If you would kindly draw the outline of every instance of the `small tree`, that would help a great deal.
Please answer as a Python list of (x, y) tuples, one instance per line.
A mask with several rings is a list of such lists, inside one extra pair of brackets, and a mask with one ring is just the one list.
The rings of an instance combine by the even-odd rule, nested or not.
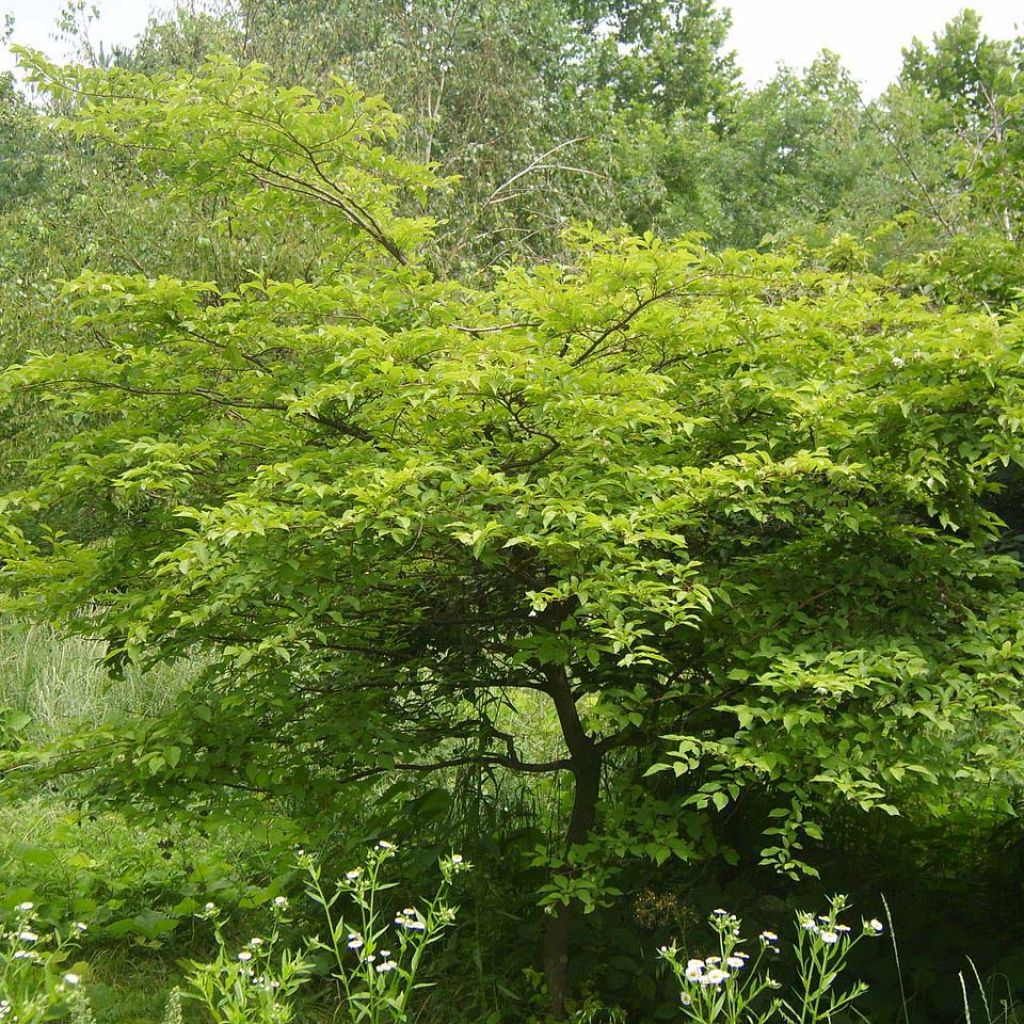
[[(219, 62), (172, 78), (58, 69), (33, 58), (30, 69), (76, 103), (74, 130), (132, 148), (152, 189), (218, 194), (224, 231), (305, 232), (326, 244), (304, 281), (251, 280), (231, 291), (210, 282), (92, 273), (68, 285), (96, 344), (81, 353), (40, 355), (2, 374), (3, 396), (36, 394), (83, 428), (32, 464), (32, 485), (4, 497), (3, 574), (8, 606), (105, 636), (115, 658), (167, 659), (203, 651), (210, 667), (174, 716), (126, 739), (121, 758), (102, 757), (103, 778), (132, 792), (224, 785), (328, 800), (343, 783), (461, 766), (572, 778), (572, 806), (543, 900), (549, 911), (543, 956), (552, 1012), (564, 1009), (572, 911), (610, 898), (616, 872), (629, 857), (697, 859), (711, 851), (714, 819), (752, 785), (772, 794), (763, 862), (799, 871), (801, 842), (820, 833), (813, 809), (836, 799), (887, 812), (913, 797), (937, 812), (967, 784), (987, 783), (986, 799), (1020, 771), (1010, 737), (1021, 727), (1022, 599), (1019, 563), (995, 550), (1003, 525), (986, 508), (996, 466), (1022, 462), (1020, 328), (899, 298), (879, 279), (824, 273), (788, 256), (708, 253), (697, 243), (575, 233), (573, 265), (508, 270), (490, 291), (433, 279), (416, 254), (429, 226), (398, 212), (406, 194), (438, 184), (430, 171), (390, 157), (391, 114), (340, 84), (330, 100), (268, 86), (260, 71)], [(542, 697), (561, 730), (562, 752), (532, 760), (515, 721), (525, 693)]]

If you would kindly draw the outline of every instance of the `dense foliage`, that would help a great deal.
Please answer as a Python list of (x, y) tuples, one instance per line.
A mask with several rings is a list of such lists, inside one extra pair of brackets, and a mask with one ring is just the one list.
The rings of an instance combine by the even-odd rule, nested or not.
[[(242, 0), (204, 11), (184, 5), (127, 51), (64, 69), (23, 51), (34, 106), (7, 79), (0, 90), (0, 266), (4, 479), (0, 489), (0, 584), (7, 613), (89, 637), (107, 666), (142, 688), (141, 706), (37, 730), (38, 704), (18, 696), (2, 711), (5, 784), (31, 807), (49, 792), (106, 821), (175, 822), (156, 864), (120, 894), (105, 890), (85, 853), (77, 897), (52, 886), (53, 914), (93, 915), (99, 941), (161, 945), (217, 891), (254, 916), (276, 907), (298, 880), (287, 845), (300, 840), (338, 879), (365, 837), (399, 839), (406, 881), (424, 877), (435, 854), (465, 849), (479, 877), (445, 948), (476, 963), (475, 994), (452, 968), (428, 1013), (496, 1021), (617, 1003), (641, 1019), (671, 1019), (670, 975), (653, 971), (654, 942), (694, 927), (726, 890), (771, 926), (772, 900), (796, 901), (817, 876), (876, 901), (878, 871), (863, 832), (905, 853), (951, 847), (963, 871), (978, 871), (977, 835), (1012, 846), (1022, 778), (1024, 598), (1020, 584), (1023, 354), (1020, 291), (1020, 44), (989, 40), (968, 11), (930, 44), (911, 45), (898, 83), (869, 105), (833, 54), (748, 92), (723, 48), (729, 19), (710, 2), (327, 4)], [(288, 961), (292, 975), (349, 981), (338, 935), (332, 961)], [(218, 923), (208, 992), (241, 972)], [(365, 990), (400, 984), (365, 961)], [(259, 822), (247, 855), (219, 853)], [(203, 843), (179, 830), (190, 815), (202, 819)]]

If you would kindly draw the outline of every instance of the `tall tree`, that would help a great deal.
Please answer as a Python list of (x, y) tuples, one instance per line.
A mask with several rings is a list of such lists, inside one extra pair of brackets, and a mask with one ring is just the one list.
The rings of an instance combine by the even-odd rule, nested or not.
[(607, 2), (460, 0), (297, 2), (293, 0), (236, 0), (199, 13), (181, 6), (170, 21), (156, 21), (124, 64), (141, 70), (194, 65), (219, 49), (269, 64), (275, 80), (320, 89), (337, 73), (369, 93), (384, 95), (410, 126), (400, 143), (408, 157), (437, 161), (442, 173), (460, 177), (459, 193), (433, 196), (431, 211), (442, 226), (436, 257), (454, 270), (520, 258), (541, 258), (558, 250), (561, 233), (570, 218), (612, 227), (632, 213), (631, 191), (664, 192), (659, 163), (645, 165), (643, 181), (637, 181), (638, 166), (623, 163), (618, 139), (631, 132), (631, 153), (644, 146), (643, 134), (653, 127), (658, 134), (683, 117), (706, 124), (708, 113), (730, 103), (737, 75), (730, 56), (722, 52), (729, 21), (707, 0), (653, 4)]
[[(31, 484), (3, 497), (2, 582), (7, 606), (106, 637), (113, 658), (167, 659), (203, 651), (209, 668), (172, 714), (102, 748), (85, 744), (71, 762), (135, 793), (195, 793), (220, 785), (326, 801), (342, 784), (453, 768), (570, 777), (572, 796), (561, 847), (550, 859), (543, 958), (552, 1013), (565, 1010), (572, 915), (610, 899), (631, 857), (698, 859), (716, 850), (715, 819), (752, 786), (771, 795), (762, 861), (795, 873), (805, 841), (820, 834), (815, 811), (838, 799), (879, 814), (916, 800), (937, 814), (970, 783), (987, 802), (1021, 778), (1015, 737), (1024, 721), (1024, 598), (1019, 561), (992, 548), (1005, 527), (986, 507), (1002, 463), (1023, 464), (1021, 326), (904, 301), (877, 279), (807, 270), (793, 257), (708, 253), (693, 241), (577, 234), (571, 263), (512, 269), (487, 291), (433, 278), (421, 258), (430, 225), (403, 212), (403, 197), (438, 186), (434, 173), (386, 152), (396, 121), (383, 104), (339, 83), (328, 99), (268, 84), (262, 72), (220, 60), (172, 77), (53, 68), (33, 57), (33, 75), (80, 102), (72, 125), (85, 136), (137, 153), (139, 171), (188, 202), (219, 196), (224, 230), (304, 231), (328, 242), (308, 280), (231, 282), (90, 272), (69, 286), (93, 342), (80, 352), (36, 356), (2, 374), (4, 401), (36, 394), (84, 429), (33, 462)], [(559, 726), (562, 750), (534, 760), (518, 715), (525, 696), (546, 702)], [(992, 745), (983, 753), (958, 746), (958, 738), (982, 730)], [(84, 504), (102, 514), (89, 523), (65, 513)]]

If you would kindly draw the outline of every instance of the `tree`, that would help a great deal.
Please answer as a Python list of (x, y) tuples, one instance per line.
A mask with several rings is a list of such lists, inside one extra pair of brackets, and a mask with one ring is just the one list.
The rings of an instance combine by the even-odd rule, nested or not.
[(1020, 240), (1019, 209), (1021, 191), (1015, 153), (1021, 126), (1021, 41), (993, 41), (982, 33), (980, 17), (968, 9), (936, 35), (930, 48), (917, 39), (904, 52), (904, 62), (899, 81), (886, 92), (877, 111), (877, 120), (891, 156), (885, 177), (894, 194), (904, 194), (903, 205), (935, 228), (934, 246), (944, 248), (962, 235), (996, 233), (1014, 244)]
[(576, 0), (570, 5), (590, 37), (598, 40), (593, 59), (596, 82), (610, 88), (619, 106), (627, 107), (645, 106), (664, 124), (684, 112), (703, 121), (710, 115), (722, 118), (736, 95), (738, 74), (733, 53), (724, 49), (732, 19), (728, 10), (719, 10), (715, 0)]
[(860, 182), (876, 157), (877, 146), (864, 116), (859, 89), (834, 53), (824, 52), (801, 74), (782, 67), (768, 84), (737, 98), (716, 139), (704, 149), (703, 158), (720, 199), (724, 221), (715, 233), (716, 241), (741, 247), (759, 246), (767, 236), (784, 236), (846, 227), (851, 205), (863, 217), (863, 204), (853, 202)]
[(621, 159), (642, 150), (664, 151), (664, 136), (705, 124), (711, 111), (721, 116), (736, 90), (736, 69), (723, 49), (729, 21), (709, 0), (673, 0), (672, 4), (565, 0), (450, 0), (313, 2), (292, 0), (232, 0), (199, 12), (180, 5), (167, 21), (154, 20), (134, 51), (121, 59), (124, 66), (149, 72), (197, 67), (211, 53), (226, 52), (268, 64), (274, 82), (322, 89), (336, 73), (370, 94), (381, 94), (408, 124), (399, 144), (411, 159), (438, 162), (440, 173), (459, 176), (459, 190), (430, 196), (430, 212), (440, 224), (434, 258), (452, 272), (490, 266), (514, 258), (543, 259), (558, 251), (569, 214), (611, 228), (637, 213), (636, 229), (655, 223), (632, 197), (676, 193), (674, 207), (686, 207), (680, 219), (691, 226), (701, 212), (670, 162)]
[(1014, 69), (1020, 59), (1010, 42), (989, 39), (982, 31), (980, 15), (970, 9), (966, 9), (944, 26), (943, 32), (935, 34), (931, 48), (917, 37), (903, 52), (903, 64), (900, 76), (901, 84), (919, 87), (930, 99), (945, 103), (953, 120), (962, 122), (976, 117), (985, 118), (989, 111), (996, 81), (1005, 70)]
[[(44, 152), (38, 136), (38, 123), (28, 105), (16, 90), (13, 78), (9, 73), (1, 73), (0, 78), (0, 214), (25, 195), (40, 187), (44, 172)], [(5, 41), (0, 35), (0, 45)]]
[[(407, 195), (440, 186), (432, 172), (389, 153), (396, 122), (385, 106), (340, 83), (328, 98), (268, 85), (263, 72), (221, 60), (172, 76), (55, 68), (31, 57), (32, 74), (78, 106), (70, 125), (84, 135), (131, 150), (154, 187), (196, 200), (214, 192), (222, 203), (221, 231), (302, 232), (326, 245), (305, 279), (277, 281), (258, 273), (240, 284), (91, 271), (68, 286), (94, 342), (82, 352), (38, 355), (0, 377), (4, 401), (34, 393), (83, 429), (33, 462), (31, 483), (3, 497), (2, 581), (6, 606), (106, 638), (113, 659), (163, 660), (202, 651), (209, 667), (171, 715), (103, 748), (85, 744), (66, 760), (139, 797), (231, 785), (255, 795), (291, 792), (314, 808), (344, 785), (455, 768), (573, 780), (563, 846), (551, 860), (543, 957), (552, 1013), (565, 1009), (572, 914), (610, 899), (631, 858), (696, 860), (719, 851), (715, 817), (754, 787), (771, 796), (762, 861), (792, 873), (808, 866), (801, 845), (818, 836), (821, 809), (838, 800), (881, 814), (913, 802), (940, 815), (950, 800), (996, 800), (1018, 780), (1024, 638), (1020, 562), (993, 547), (1005, 528), (985, 506), (1003, 463), (1023, 464), (1021, 326), (905, 300), (875, 277), (826, 273), (787, 255), (710, 254), (699, 244), (576, 231), (571, 263), (511, 269), (489, 290), (433, 277), (420, 256), (430, 225), (401, 213)], [(558, 722), (563, 749), (549, 758), (531, 754), (518, 714), (539, 699)], [(87, 522), (64, 513), (85, 503), (97, 513)]]

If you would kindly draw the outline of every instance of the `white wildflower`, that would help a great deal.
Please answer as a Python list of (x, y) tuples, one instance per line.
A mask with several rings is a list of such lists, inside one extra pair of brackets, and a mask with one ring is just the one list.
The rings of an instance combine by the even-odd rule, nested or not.
[(718, 968), (713, 968), (704, 975), (701, 979), (701, 985), (712, 985), (716, 986), (720, 985), (731, 977), (728, 973)]
[(362, 937), (355, 933), (351, 933), (349, 936), (347, 945), (349, 949), (355, 950), (360, 948), (364, 945), (364, 941)]
[(288, 906), (288, 900), (285, 896), (281, 895), (274, 898), (274, 905), (279, 908), (284, 908)]
[(726, 964), (730, 967), (736, 969), (744, 967), (745, 963), (744, 958), (734, 955), (728, 957), (726, 960)]
[(835, 944), (838, 940), (839, 936), (835, 931), (827, 930), (823, 930), (820, 934), (821, 941), (826, 944)]
[(378, 843), (378, 848), (384, 851), (392, 851), (396, 849), (396, 845), (386, 840), (380, 840)]
[(36, 942), (38, 939), (38, 935), (32, 931), (26, 930), (19, 933), (18, 937), (21, 941), (28, 942)]
[(244, 950), (238, 953), (237, 958), (239, 961), (246, 962), (251, 960), (253, 955), (250, 951)]
[(884, 929), (882, 922), (876, 918), (873, 918), (865, 923), (865, 930), (873, 931), (876, 934), (880, 934)]
[(766, 944), (774, 943), (778, 941), (778, 935), (772, 931), (766, 930), (761, 932), (759, 937), (762, 942)]
[(34, 907), (34, 903), (30, 901), (26, 901), (17, 905), (16, 909), (20, 912), (27, 912), (31, 911)]
[(905, 360), (898, 356), (892, 357), (892, 366), (896, 369), (902, 369), (905, 365)]
[(77, 985), (80, 981), (80, 975), (73, 973), (68, 973), (64, 975), (64, 981), (68, 984), (73, 986)]
[(346, 872), (345, 876), (348, 881), (353, 881), (359, 878), (361, 873), (361, 869), (356, 868)]
[(375, 966), (376, 973), (385, 973), (396, 969), (398, 965), (394, 960), (386, 960)]
[(407, 909), (395, 918), (395, 924), (403, 928), (410, 930), (421, 931), (425, 931), (425, 922), (415, 916), (415, 911), (411, 909)]
[(684, 975), (687, 981), (696, 982), (701, 979), (703, 972), (703, 965), (701, 961), (691, 961), (685, 970)]
[(689, 1007), (692, 1003), (692, 997), (687, 993), (683, 991), (680, 996), (681, 1005)]

